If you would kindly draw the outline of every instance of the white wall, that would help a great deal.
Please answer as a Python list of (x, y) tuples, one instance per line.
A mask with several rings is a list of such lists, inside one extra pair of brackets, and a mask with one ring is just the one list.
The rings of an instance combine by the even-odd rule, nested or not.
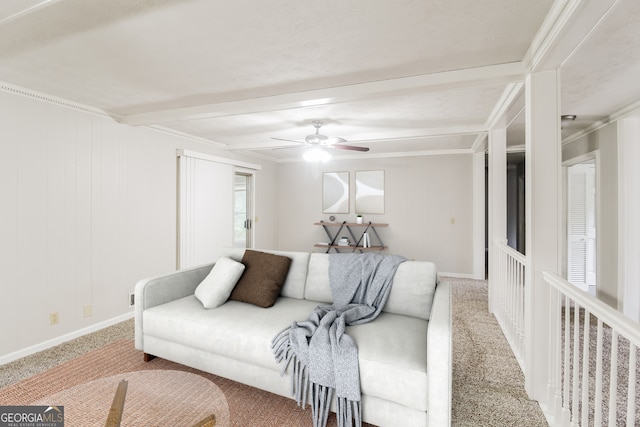
[[(565, 162), (580, 156), (599, 150), (600, 156), (599, 170), (597, 171), (599, 183), (598, 201), (600, 218), (598, 222), (598, 272), (597, 297), (613, 307), (617, 307), (618, 295), (618, 179), (617, 128), (616, 124), (610, 124), (575, 141), (564, 145), (562, 149), (562, 160)], [(564, 256), (566, 270), (566, 252)]]
[(313, 244), (328, 240), (322, 228), (312, 224), (322, 219), (328, 221), (330, 214), (322, 214), (322, 172), (348, 171), (350, 175), (350, 214), (335, 214), (338, 221), (347, 220), (355, 223), (355, 170), (385, 170), (385, 215), (364, 215), (364, 221), (389, 223), (389, 227), (378, 230), (384, 242), (389, 248), (386, 253), (399, 254), (411, 259), (434, 261), (441, 272), (469, 275), (473, 274), (473, 167), (471, 154), (456, 155), (447, 155), (358, 160), (331, 160), (325, 164), (316, 165), (304, 162), (286, 163), (279, 164), (279, 195), (278, 199), (279, 225), (278, 249), (285, 250), (314, 251)]
[[(121, 125), (108, 118), (5, 92), (0, 92), (0, 199), (2, 204), (0, 211), (0, 358), (22, 351), (130, 313), (128, 297), (138, 279), (171, 271), (176, 267), (176, 149), (181, 148), (258, 163), (254, 158), (235, 156), (207, 145), (146, 128), (137, 128)], [(273, 229), (277, 229), (274, 197), (277, 169), (268, 162), (263, 162), (263, 171), (256, 171), (256, 188), (264, 193), (256, 201), (256, 212), (261, 218), (256, 233), (256, 243), (266, 247), (277, 245)], [(59, 324), (50, 326), (49, 315), (53, 312), (59, 312)], [(93, 316), (84, 318), (84, 305), (92, 305)]]

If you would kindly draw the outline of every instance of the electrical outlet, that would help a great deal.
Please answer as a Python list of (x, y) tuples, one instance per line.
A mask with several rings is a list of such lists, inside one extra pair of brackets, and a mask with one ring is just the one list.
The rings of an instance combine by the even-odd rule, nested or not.
[(92, 305), (85, 305), (83, 308), (83, 313), (85, 318), (87, 317), (91, 317), (92, 315)]
[(130, 293), (129, 296), (129, 307), (134, 307), (135, 303), (135, 295), (134, 293)]
[(50, 324), (53, 325), (58, 324), (59, 322), (59, 316), (58, 312), (54, 312), (50, 313)]

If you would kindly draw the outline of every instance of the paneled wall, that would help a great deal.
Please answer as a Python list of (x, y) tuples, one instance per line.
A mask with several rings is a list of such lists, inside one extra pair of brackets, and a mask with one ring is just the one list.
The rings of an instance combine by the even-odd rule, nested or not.
[[(210, 146), (150, 129), (125, 126), (105, 117), (6, 92), (0, 92), (0, 230), (0, 357), (25, 351), (130, 315), (128, 297), (138, 279), (175, 270), (176, 263), (176, 149), (181, 148), (227, 157), (234, 156)], [(272, 201), (276, 177), (274, 166), (266, 161), (263, 170), (256, 173), (256, 185), (265, 195), (256, 198), (256, 214), (260, 214), (260, 228), (256, 230), (256, 242), (266, 247), (275, 247), (275, 205)], [(50, 313), (59, 313), (59, 324), (50, 325)], [(254, 158), (237, 158), (259, 164)], [(85, 308), (90, 306), (91, 315), (86, 317)]]
[(456, 154), (382, 159), (354, 160), (331, 160), (324, 164), (317, 165), (304, 162), (279, 164), (279, 250), (314, 251), (313, 244), (317, 242), (326, 242), (327, 238), (322, 228), (312, 224), (322, 219), (328, 221), (330, 215), (322, 213), (322, 172), (348, 171), (350, 176), (350, 208), (348, 214), (335, 214), (337, 220), (355, 222), (355, 172), (362, 170), (385, 170), (385, 213), (379, 215), (363, 214), (365, 221), (389, 223), (389, 227), (380, 229), (379, 234), (390, 248), (385, 253), (399, 254), (411, 259), (434, 261), (439, 271), (465, 276), (473, 275), (473, 162), (471, 154)]

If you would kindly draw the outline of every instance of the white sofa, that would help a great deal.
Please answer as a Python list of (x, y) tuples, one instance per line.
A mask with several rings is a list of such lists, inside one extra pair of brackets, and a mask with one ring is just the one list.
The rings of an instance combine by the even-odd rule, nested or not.
[[(314, 307), (332, 301), (328, 275), (329, 254), (271, 251), (265, 252), (287, 256), (293, 260), (280, 294), (274, 306), (265, 308), (230, 300), (215, 309), (206, 309), (194, 295), (195, 289), (212, 268), (213, 263), (137, 282), (135, 290), (135, 346), (145, 353), (145, 361), (152, 355), (173, 361), (287, 397), (291, 396), (289, 375), (281, 376), (282, 366), (275, 362), (271, 349), (271, 339), (294, 321), (306, 320)], [(379, 317), (372, 322), (347, 328), (347, 333), (353, 337), (358, 345), (362, 401), (363, 421), (379, 426), (449, 426), (451, 417), (452, 348), (451, 321), (451, 289), (447, 282), (438, 283), (435, 267), (431, 262), (406, 261), (398, 267), (388, 302)], [(240, 262), (244, 249), (224, 249), (222, 255)]]

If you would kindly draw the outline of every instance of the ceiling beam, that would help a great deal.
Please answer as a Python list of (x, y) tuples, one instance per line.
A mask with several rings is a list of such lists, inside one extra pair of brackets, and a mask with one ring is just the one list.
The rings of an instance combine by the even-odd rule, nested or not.
[[(415, 135), (400, 137), (393, 137), (369, 139), (357, 140), (349, 140), (348, 145), (370, 144), (395, 141), (417, 141), (430, 138), (454, 136), (475, 135), (488, 132), (486, 126), (455, 126), (457, 127), (437, 128), (426, 130), (422, 130), (419, 135)], [(230, 151), (245, 150), (268, 150), (276, 148), (291, 148), (300, 146), (304, 146), (304, 142), (300, 141), (301, 145), (295, 143), (297, 142), (286, 142), (274, 140), (266, 142), (260, 142), (236, 144), (227, 146), (226, 150)]]
[(614, 8), (619, 4), (620, 0), (601, 0), (595, 1), (573, 0), (556, 0), (531, 44), (522, 62), (529, 70), (536, 71), (557, 69), (562, 66)]
[(122, 117), (121, 122), (135, 126), (156, 124), (187, 120), (203, 119), (307, 107), (355, 101), (408, 93), (422, 92), (494, 84), (504, 84), (523, 80), (526, 71), (521, 62), (508, 63), (393, 79), (336, 87), (248, 99), (216, 103), (159, 111), (133, 114)]

